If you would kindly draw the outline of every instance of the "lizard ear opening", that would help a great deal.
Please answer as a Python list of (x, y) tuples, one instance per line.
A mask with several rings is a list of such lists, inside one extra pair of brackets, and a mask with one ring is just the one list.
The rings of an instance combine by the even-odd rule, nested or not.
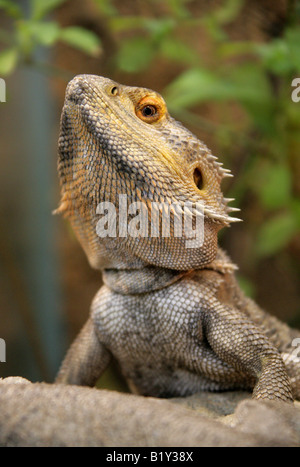
[(193, 174), (194, 182), (198, 189), (201, 190), (203, 189), (203, 177), (200, 169), (197, 167), (195, 169)]

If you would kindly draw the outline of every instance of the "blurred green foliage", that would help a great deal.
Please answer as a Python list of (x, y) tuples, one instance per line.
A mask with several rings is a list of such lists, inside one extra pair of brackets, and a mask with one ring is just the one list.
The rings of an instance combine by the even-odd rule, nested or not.
[(12, 31), (0, 30), (0, 40), (8, 45), (0, 54), (0, 75), (6, 76), (13, 72), (16, 67), (20, 64), (35, 64), (34, 54), (37, 46), (51, 47), (59, 41), (64, 42), (82, 51), (91, 55), (97, 55), (100, 48), (100, 39), (92, 32), (86, 29), (76, 26), (62, 28), (57, 22), (45, 19), (55, 9), (65, 2), (65, 0), (30, 0), (30, 10), (28, 16), (19, 3), (12, 0), (0, 0), (0, 10), (3, 10), (13, 20), (13, 27)]
[[(253, 237), (248, 256), (254, 263), (262, 258), (277, 254), (293, 242), (300, 231), (299, 166), (300, 138), (300, 105), (291, 100), (293, 78), (300, 76), (300, 47), (299, 6), (297, 1), (290, 1), (290, 15), (281, 35), (266, 41), (239, 41), (230, 39), (230, 26), (243, 7), (243, 0), (225, 0), (222, 6), (195, 18), (189, 10), (189, 0), (166, 0), (163, 15), (127, 16), (120, 13), (112, 0), (92, 0), (117, 46), (113, 61), (115, 69), (128, 73), (146, 72), (156, 60), (164, 59), (167, 67), (169, 63), (181, 64), (179, 73), (166, 88), (163, 93), (171, 113), (185, 123), (201, 126), (212, 132), (224, 155), (225, 163), (232, 167), (238, 157), (242, 159), (241, 168), (227, 195), (235, 197), (240, 206), (246, 205), (249, 197), (255, 206), (255, 215), (252, 220), (252, 231)], [(12, 26), (10, 30), (0, 30), (0, 41), (7, 45), (0, 55), (0, 75), (5, 76), (13, 72), (16, 67), (23, 64), (36, 65), (34, 53), (37, 46), (52, 47), (60, 40), (94, 57), (103, 52), (100, 39), (94, 32), (78, 26), (63, 27), (48, 17), (67, 0), (30, 0), (30, 13), (25, 15), (18, 3), (12, 0), (0, 0), (0, 8), (11, 18)], [(186, 40), (182, 31), (188, 31), (196, 39), (199, 26), (210, 40), (211, 47), (209, 64), (204, 61), (197, 47), (197, 41)], [(214, 102), (219, 110), (218, 123), (199, 117), (199, 105)], [(237, 104), (242, 109), (243, 117), (247, 123), (242, 132), (237, 129), (231, 115), (232, 106)], [(153, 7), (159, 0), (150, 0)]]

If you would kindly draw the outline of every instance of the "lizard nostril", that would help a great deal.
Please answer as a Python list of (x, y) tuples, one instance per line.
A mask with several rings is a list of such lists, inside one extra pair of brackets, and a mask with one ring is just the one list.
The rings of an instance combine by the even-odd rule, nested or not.
[(85, 82), (85, 80), (80, 76), (78, 76), (73, 79), (69, 84), (67, 88), (66, 95), (67, 99), (73, 102), (78, 103), (83, 99), (85, 94), (88, 90), (89, 88), (89, 84)]
[(110, 91), (111, 95), (116, 96), (119, 94), (119, 90), (117, 86), (113, 86)]
[(196, 168), (194, 171), (193, 176), (195, 184), (199, 190), (202, 190), (203, 188), (203, 179), (201, 171), (199, 168)]

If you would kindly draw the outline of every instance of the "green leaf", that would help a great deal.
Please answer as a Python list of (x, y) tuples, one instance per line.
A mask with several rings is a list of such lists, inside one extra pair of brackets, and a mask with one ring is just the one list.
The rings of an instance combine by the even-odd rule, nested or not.
[(269, 70), (278, 75), (284, 75), (292, 71), (292, 63), (290, 55), (289, 48), (287, 42), (283, 39), (276, 39), (271, 42), (267, 43), (260, 44), (256, 46), (256, 51), (262, 60), (263, 65)]
[(98, 7), (101, 12), (102, 13), (106, 16), (114, 16), (118, 14), (118, 11), (112, 3), (111, 0), (94, 0), (94, 1)]
[(234, 68), (227, 79), (230, 79), (234, 90), (235, 99), (241, 103), (252, 119), (254, 124), (261, 131), (274, 135), (275, 127), (275, 117), (274, 106), (276, 105), (276, 101), (273, 96), (271, 86), (265, 71), (258, 66), (254, 66), (253, 63), (248, 63)]
[(184, 72), (169, 85), (164, 91), (164, 95), (170, 109), (176, 110), (183, 108), (187, 108), (208, 100), (222, 100), (234, 97), (234, 91), (230, 83), (227, 83), (219, 79), (218, 76), (205, 69), (199, 68), (193, 68)]
[(170, 9), (174, 16), (180, 19), (184, 19), (192, 17), (190, 12), (185, 6), (186, 1), (184, 0), (167, 0), (168, 5)]
[(298, 26), (293, 28), (287, 29), (283, 38), (276, 39), (268, 43), (256, 44), (255, 48), (257, 53), (261, 58), (264, 65), (267, 69), (278, 75), (284, 76), (293, 72), (294, 71), (300, 71), (300, 31)]
[(145, 25), (146, 19), (139, 16), (114, 16), (109, 19), (109, 20), (108, 24), (110, 29), (115, 32), (126, 31), (128, 31), (134, 29), (140, 29), (140, 28), (144, 29)]
[(18, 19), (22, 18), (22, 11), (21, 9), (14, 1), (10, 0), (0, 0), (0, 9), (3, 9), (11, 18)]
[(18, 50), (15, 48), (9, 48), (11, 49), (7, 49), (0, 53), (0, 75), (5, 76), (9, 75), (15, 68), (18, 60)]
[(291, 174), (287, 166), (283, 165), (278, 165), (270, 166), (263, 170), (259, 178), (259, 183), (257, 183), (257, 190), (261, 201), (264, 206), (268, 209), (274, 209), (282, 207), (288, 205), (291, 198), (291, 194), (292, 182)]
[(291, 202), (290, 204), (292, 212), (294, 216), (295, 220), (297, 223), (299, 229), (300, 231), (300, 199), (298, 198), (294, 198)]
[(182, 63), (194, 64), (198, 62), (198, 56), (196, 52), (186, 45), (181, 41), (173, 37), (167, 36), (162, 42), (160, 46), (161, 53), (166, 57), (177, 62)]
[(20, 51), (20, 55), (27, 59), (30, 57), (33, 51), (35, 45), (30, 28), (31, 20), (27, 21), (23, 20), (22, 21), (18, 21), (16, 24), (16, 34), (18, 45)]
[(223, 24), (227, 24), (233, 21), (237, 16), (240, 11), (244, 5), (244, 0), (227, 0), (223, 6), (217, 9), (216, 10), (212, 15), (216, 20), (218, 23)]
[(229, 58), (243, 55), (248, 54), (250, 57), (250, 54), (254, 55), (254, 54), (257, 50), (257, 46), (255, 43), (247, 41), (237, 41), (231, 42), (230, 40), (219, 45), (219, 53), (223, 56), (221, 57)]
[(290, 57), (291, 62), (294, 69), (300, 72), (300, 32), (298, 24), (296, 28), (292, 28), (287, 30), (286, 35), (287, 44), (289, 49)]
[(255, 286), (252, 281), (245, 277), (240, 274), (237, 274), (237, 279), (240, 286), (244, 293), (249, 297), (254, 298), (255, 296)]
[(146, 69), (149, 65), (154, 57), (156, 52), (151, 41), (145, 38), (133, 38), (123, 42), (119, 50), (117, 58), (117, 63), (120, 69), (127, 72), (134, 72)]
[(144, 18), (143, 25), (149, 32), (151, 35), (152, 39), (153, 39), (159, 42), (165, 37), (170, 35), (170, 34), (174, 29), (176, 25), (176, 22), (171, 18), (166, 17), (168, 18), (152, 19)]
[(280, 214), (266, 221), (262, 226), (258, 233), (255, 249), (258, 256), (266, 256), (275, 254), (287, 245), (299, 229), (296, 218), (290, 211), (286, 213)]
[(40, 44), (46, 46), (50, 46), (54, 44), (59, 38), (61, 30), (59, 26), (56, 22), (29, 22), (29, 30), (31, 34), (36, 40)]
[(64, 3), (67, 0), (31, 0), (32, 18), (35, 20), (40, 20), (56, 8)]
[(64, 42), (88, 54), (93, 56), (97, 56), (100, 51), (101, 42), (98, 36), (93, 32), (81, 27), (73, 26), (65, 28), (60, 31), (59, 39)]
[(248, 112), (252, 114), (258, 125), (270, 127), (272, 122), (272, 97), (267, 79), (261, 71), (255, 67), (251, 66), (241, 66), (227, 72), (226, 76), (220, 76), (206, 69), (198, 67), (190, 69), (184, 72), (167, 87), (164, 94), (169, 106), (174, 110), (189, 107), (205, 101), (216, 101), (237, 100), (241, 102)]

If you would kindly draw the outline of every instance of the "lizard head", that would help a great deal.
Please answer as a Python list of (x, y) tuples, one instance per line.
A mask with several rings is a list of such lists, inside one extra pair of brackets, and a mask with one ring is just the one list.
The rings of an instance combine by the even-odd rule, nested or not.
[(57, 211), (69, 218), (92, 266), (96, 268), (135, 268), (150, 265), (179, 270), (186, 270), (203, 267), (215, 259), (217, 248), (217, 234), (220, 229), (236, 219), (230, 217), (229, 212), (234, 208), (229, 208), (220, 187), (223, 178), (230, 175), (210, 152), (205, 145), (181, 124), (170, 116), (163, 98), (155, 92), (148, 89), (121, 85), (109, 79), (92, 75), (79, 75), (68, 84), (61, 120), (58, 167), (62, 193), (61, 204)]

